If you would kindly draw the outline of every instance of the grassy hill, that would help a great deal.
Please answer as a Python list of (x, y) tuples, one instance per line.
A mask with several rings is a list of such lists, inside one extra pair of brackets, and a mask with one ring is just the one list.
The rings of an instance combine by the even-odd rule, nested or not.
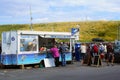
[[(120, 21), (88, 21), (84, 22), (64, 22), (54, 23), (38, 24), (33, 24), (32, 27), (33, 25), (33, 30), (36, 31), (48, 31), (63, 32), (70, 32), (71, 28), (76, 27), (76, 25), (80, 25), (80, 41), (83, 42), (91, 41), (92, 38), (101, 38), (107, 41), (113, 41), (117, 39), (117, 36), (118, 28), (120, 25)], [(3, 31), (18, 30), (30, 30), (29, 24), (21, 24), (23, 25), (17, 24), (13, 24), (15, 25), (0, 25), (0, 34), (3, 32)], [(0, 39), (1, 39), (1, 35), (0, 35)]]

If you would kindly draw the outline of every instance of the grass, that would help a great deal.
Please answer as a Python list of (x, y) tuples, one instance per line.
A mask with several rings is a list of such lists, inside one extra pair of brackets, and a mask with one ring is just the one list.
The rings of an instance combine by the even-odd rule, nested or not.
[[(118, 29), (118, 28), (120, 25), (120, 21), (87, 21), (85, 22), (62, 22), (50, 23), (42, 24), (44, 23), (40, 24), (33, 24), (32, 26), (34, 31), (48, 31), (63, 32), (70, 32), (72, 27), (74, 27), (75, 29), (76, 25), (80, 25), (80, 35), (79, 37), (81, 42), (86, 42), (91, 41), (92, 38), (101, 38), (107, 41), (113, 41), (117, 39)], [(30, 30), (29, 24), (21, 24), (23, 25), (17, 24), (13, 24), (15, 25), (0, 25), (0, 34), (4, 31), (19, 30)]]

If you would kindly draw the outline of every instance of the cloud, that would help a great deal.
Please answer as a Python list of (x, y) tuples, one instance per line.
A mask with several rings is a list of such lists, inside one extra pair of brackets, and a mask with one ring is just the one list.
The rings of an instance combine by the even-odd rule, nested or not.
[(34, 21), (32, 22), (37, 23), (44, 23), (49, 22), (48, 19), (49, 18), (37, 18), (32, 20)]
[[(105, 11), (114, 12), (118, 12), (120, 10), (119, 6), (120, 8), (119, 3), (120, 5), (120, 1), (116, 0), (112, 1), (113, 0), (63, 0), (64, 4), (63, 2), (64, 6), (68, 5), (66, 6), (81, 6), (86, 7), (87, 11), (89, 9), (92, 11)], [(63, 5), (62, 4), (62, 6), (63, 6)]]
[[(26, 21), (27, 24), (30, 18), (30, 7), (31, 5), (31, 9), (33, 20), (33, 22), (52, 22), (63, 21), (61, 22), (68, 21), (74, 21), (85, 20), (87, 15), (89, 21), (90, 20), (104, 19), (103, 18), (110, 20), (113, 19), (120, 19), (115, 17), (118, 16), (119, 16), (120, 12), (120, 5), (119, 7), (120, 1), (118, 0), (23, 0), (25, 1), (21, 0), (3, 0), (1, 1), (0, 2), (0, 6), (1, 4), (0, 11), (0, 18), (3, 19), (8, 19), (9, 22), (11, 20), (9, 19), (14, 19), (13, 22), (14, 20), (21, 21), (22, 24), (22, 19)], [(112, 17), (108, 17), (111, 16), (112, 14)]]

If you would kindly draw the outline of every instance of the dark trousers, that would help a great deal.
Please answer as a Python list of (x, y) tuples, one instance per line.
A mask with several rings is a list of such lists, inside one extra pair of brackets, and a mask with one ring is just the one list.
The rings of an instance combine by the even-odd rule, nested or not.
[(55, 66), (58, 67), (59, 65), (59, 57), (55, 57)]

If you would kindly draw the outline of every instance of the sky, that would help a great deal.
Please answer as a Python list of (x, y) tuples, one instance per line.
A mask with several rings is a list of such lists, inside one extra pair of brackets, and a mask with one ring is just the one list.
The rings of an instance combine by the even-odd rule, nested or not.
[[(112, 21), (120, 20), (120, 0), (0, 0), (0, 25), (13, 24), (19, 24), (42, 23), (60, 22), (69, 22), (86, 21), (96, 21), (103, 20), (107, 21), (114, 20)], [(32, 21), (31, 19), (32, 16)]]

